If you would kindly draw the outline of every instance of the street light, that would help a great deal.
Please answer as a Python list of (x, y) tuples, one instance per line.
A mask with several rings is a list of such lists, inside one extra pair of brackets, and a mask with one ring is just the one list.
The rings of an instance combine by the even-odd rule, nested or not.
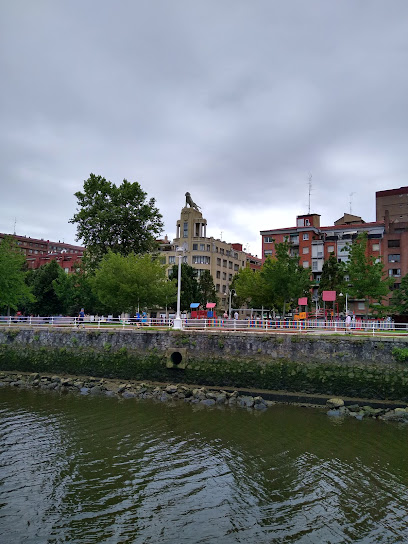
[(231, 305), (232, 293), (236, 294), (236, 291), (234, 289), (230, 289), (232, 290), (229, 290), (229, 317), (231, 320)]
[(182, 247), (178, 247), (177, 246), (176, 251), (178, 255), (178, 279), (177, 302), (177, 309), (176, 316), (174, 320), (173, 330), (174, 329), (182, 329), (182, 322), (180, 312), (181, 285), (181, 261), (183, 253), (183, 249)]
[[(345, 312), (347, 316), (348, 313), (348, 295), (346, 291), (345, 296)], [(342, 297), (344, 296), (343, 293), (341, 293), (338, 295)]]

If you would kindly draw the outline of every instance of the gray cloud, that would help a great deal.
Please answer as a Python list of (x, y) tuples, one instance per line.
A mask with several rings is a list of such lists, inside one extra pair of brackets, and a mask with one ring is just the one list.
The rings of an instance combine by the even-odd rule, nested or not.
[(17, 218), (17, 233), (74, 242), (75, 228), (67, 222), (76, 210), (75, 193), (92, 171), (120, 184), (123, 178), (140, 182), (144, 190), (156, 199), (165, 221), (165, 230), (171, 237), (188, 189), (208, 220), (208, 234), (249, 245), (252, 252), (260, 254), (259, 230), (295, 224), (295, 215), (308, 210), (308, 174), (313, 172), (312, 211), (322, 214), (322, 224), (330, 224), (350, 209), (368, 221), (375, 219), (374, 191), (407, 185), (407, 107), (408, 77), (405, 69), (408, 45), (408, 7), (405, 0), (395, 0), (391, 4), (373, 0), (332, 2), (312, 1), (234, 0), (195, 2), (185, 0), (58, 2), (17, 0), (0, 8), (0, 67), (2, 75), (0, 90), (0, 163), (1, 197), (0, 231), (12, 232)]

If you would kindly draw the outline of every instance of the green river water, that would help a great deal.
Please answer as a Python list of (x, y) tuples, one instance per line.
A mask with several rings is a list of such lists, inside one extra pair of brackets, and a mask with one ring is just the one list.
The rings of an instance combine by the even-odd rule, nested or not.
[(238, 408), (162, 403), (146, 400), (66, 395), (38, 391), (16, 390), (2, 387), (0, 393), (0, 544), (39, 543), (334, 543), (408, 543), (408, 426), (378, 421), (331, 418), (323, 410), (278, 404), (261, 413)]

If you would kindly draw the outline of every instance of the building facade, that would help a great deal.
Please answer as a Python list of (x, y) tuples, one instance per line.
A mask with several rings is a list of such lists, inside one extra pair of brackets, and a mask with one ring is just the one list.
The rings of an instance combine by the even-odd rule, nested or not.
[(385, 190), (376, 192), (376, 221), (383, 221), (387, 212), (391, 223), (408, 223), (408, 186), (397, 189)]
[(170, 274), (173, 265), (178, 264), (178, 248), (182, 248), (182, 261), (197, 270), (198, 278), (206, 269), (212, 275), (217, 292), (219, 307), (228, 308), (229, 291), (233, 276), (241, 269), (247, 266), (254, 269), (261, 267), (262, 259), (253, 256), (243, 251), (242, 244), (227, 242), (207, 236), (207, 221), (196, 207), (184, 206), (181, 211), (180, 217), (176, 224), (176, 237), (171, 242), (166, 238), (160, 241), (160, 256), (162, 263), (166, 265)]
[(85, 247), (59, 242), (54, 242), (49, 240), (39, 239), (13, 234), (0, 233), (0, 243), (5, 236), (11, 236), (15, 241), (17, 245), (26, 258), (28, 268), (32, 269), (36, 269), (43, 265), (48, 263), (52, 260), (56, 260), (66, 273), (72, 273), (78, 266), (81, 261)]

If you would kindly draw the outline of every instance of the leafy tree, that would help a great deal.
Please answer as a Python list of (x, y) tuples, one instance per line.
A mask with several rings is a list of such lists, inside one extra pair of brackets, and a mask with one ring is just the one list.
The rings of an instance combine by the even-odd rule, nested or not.
[(401, 281), (400, 288), (393, 291), (392, 297), (390, 301), (390, 308), (395, 314), (402, 315), (408, 315), (408, 274), (403, 277)]
[[(181, 263), (181, 281), (180, 304), (180, 311), (190, 311), (190, 304), (194, 302), (200, 302), (200, 293), (197, 278), (197, 270), (186, 263)], [(178, 264), (172, 266), (170, 273), (170, 276), (178, 288)], [(171, 307), (175, 310), (178, 302), (176, 301)]]
[(85, 181), (83, 191), (75, 192), (78, 202), (79, 210), (69, 222), (77, 225), (77, 240), (82, 240), (94, 265), (98, 263), (103, 256), (107, 254), (108, 250), (126, 256), (132, 253), (141, 254), (157, 249), (156, 238), (162, 232), (163, 226), (162, 217), (155, 205), (155, 199), (146, 200), (147, 195), (137, 182), (131, 183), (124, 179), (121, 185), (117, 186), (101, 176), (91, 174), (89, 178)]
[(10, 309), (16, 310), (21, 306), (27, 303), (35, 301), (31, 288), (26, 284), (25, 280), (27, 273), (25, 269), (26, 260), (24, 256), (16, 245), (12, 237), (6, 236), (0, 244), (0, 307), (6, 310), (9, 316)]
[(350, 284), (348, 290), (351, 297), (359, 299), (365, 299), (366, 317), (368, 316), (368, 307), (370, 300), (381, 303), (382, 299), (389, 293), (390, 287), (393, 280), (390, 278), (384, 279), (385, 275), (382, 262), (377, 260), (372, 256), (367, 256), (367, 246), (368, 234), (364, 232), (358, 235), (349, 248), (349, 260), (347, 263), (347, 271), (349, 276)]
[(289, 252), (292, 244), (286, 242), (276, 244), (275, 259), (267, 258), (260, 272), (263, 305), (272, 308), (276, 308), (285, 314), (287, 308), (297, 304), (297, 298), (310, 295), (310, 270), (300, 266), (298, 256), (291, 256)]
[(199, 299), (195, 302), (199, 302), (204, 308), (207, 302), (212, 302), (217, 303), (218, 300), (214, 283), (212, 276), (208, 270), (204, 270), (201, 274), (198, 283), (198, 287)]
[(322, 269), (322, 273), (318, 291), (320, 296), (323, 291), (335, 291), (339, 293), (345, 290), (346, 286), (345, 278), (346, 270), (345, 263), (339, 263), (334, 255), (330, 255), (330, 256), (324, 263)]
[(261, 278), (259, 270), (253, 270), (249, 268), (243, 268), (234, 275), (230, 288), (235, 290), (237, 296), (234, 299), (234, 304), (239, 307), (243, 306), (246, 304), (253, 308), (261, 307), (264, 301), (261, 286)]
[(27, 282), (31, 287), (36, 299), (34, 303), (29, 306), (29, 311), (35, 315), (48, 316), (58, 315), (64, 312), (64, 307), (59, 298), (55, 290), (53, 282), (66, 274), (55, 260), (49, 263), (35, 270), (30, 271), (27, 277)]
[(112, 312), (119, 313), (123, 311), (134, 311), (139, 308), (151, 308), (164, 305), (175, 300), (176, 289), (174, 283), (167, 279), (165, 267), (155, 258), (148, 254), (144, 255), (136, 255), (132, 253), (126, 256), (110, 251), (103, 258), (95, 272), (93, 280), (93, 288), (100, 301), (108, 307)]
[(53, 281), (53, 287), (63, 307), (63, 311), (65, 315), (77, 316), (81, 308), (85, 308), (86, 313), (95, 314), (100, 314), (107, 313), (107, 309), (98, 299), (92, 288), (92, 275), (82, 268), (79, 268), (78, 270), (70, 274), (61, 275)]

